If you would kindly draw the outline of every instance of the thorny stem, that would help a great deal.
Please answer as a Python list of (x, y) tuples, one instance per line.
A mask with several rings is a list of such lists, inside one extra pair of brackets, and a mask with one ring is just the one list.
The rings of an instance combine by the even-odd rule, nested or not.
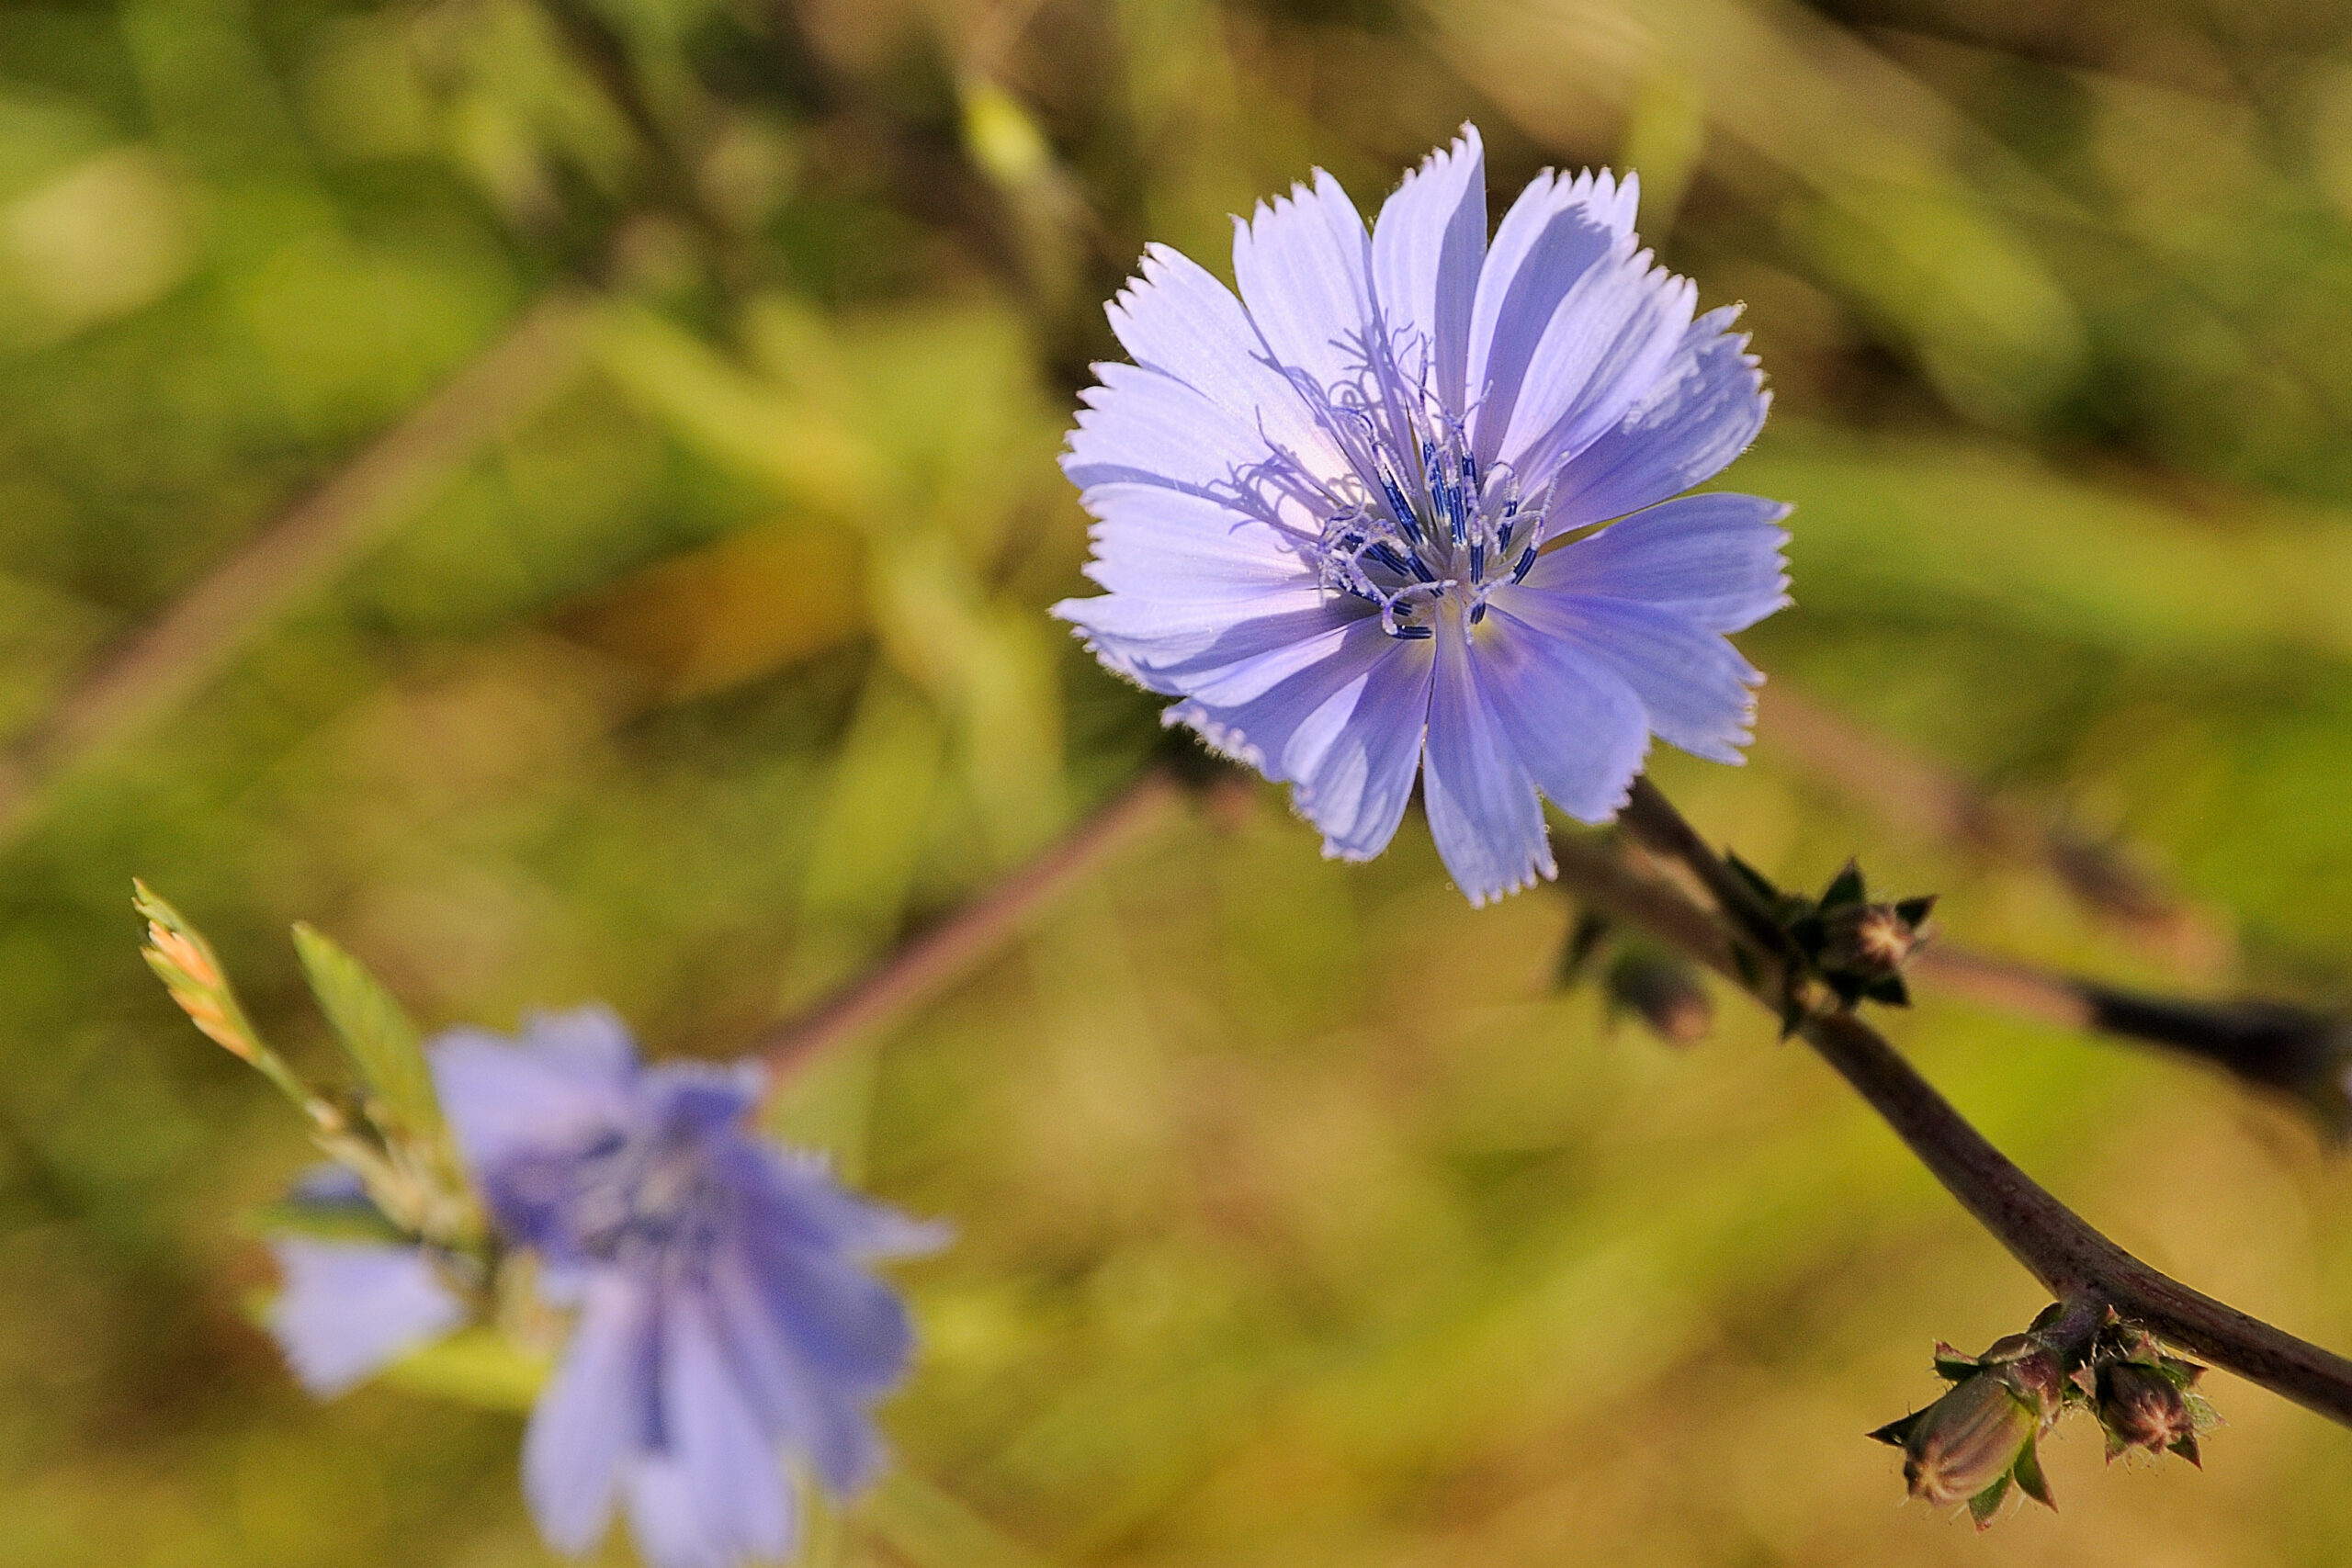
[(1186, 788), (1168, 767), (1152, 767), (1117, 793), (1065, 838), (1010, 874), (979, 898), (904, 944), (876, 969), (851, 982), (808, 1010), (755, 1036), (746, 1050), (762, 1057), (770, 1070), (771, 1096), (800, 1067), (825, 1051), (904, 1015), (967, 974), (1011, 938), (1028, 917), (1163, 824), (1184, 797)]
[[(1971, 1125), (1874, 1028), (1855, 1015), (1814, 999), (1796, 1032), (1853, 1088), (1951, 1194), (2059, 1299), (2097, 1301), (2145, 1326), (2157, 1337), (2346, 1426), (2352, 1426), (2352, 1363), (2178, 1283), (2124, 1251), (2042, 1189)], [(1755, 963), (1744, 965), (1719, 919), (1673, 886), (1634, 871), (1601, 840), (1561, 837), (1553, 845), (1562, 882), (1580, 896), (1645, 928), (1747, 991), (1777, 1015), (1790, 987), (1804, 985), (1781, 962), (1781, 944), (1749, 944)], [(1652, 849), (1677, 859), (1717, 897), (1744, 936), (1758, 920), (1754, 898), (1663, 795), (1644, 780), (1623, 815), (1624, 825)]]

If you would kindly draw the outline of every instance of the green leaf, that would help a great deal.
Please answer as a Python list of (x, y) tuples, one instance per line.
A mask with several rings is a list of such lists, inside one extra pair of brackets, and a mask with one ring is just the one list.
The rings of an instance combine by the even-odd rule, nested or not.
[(293, 941), (310, 984), (363, 1086), (400, 1128), (420, 1135), (437, 1135), (443, 1122), (418, 1032), (396, 1000), (358, 961), (314, 928), (300, 922), (293, 927)]
[(2006, 1472), (1999, 1479), (1970, 1499), (1967, 1506), (1971, 1516), (1979, 1529), (1986, 1529), (2007, 1495), (2010, 1483), (2010, 1475)]
[(322, 1240), (402, 1243), (412, 1239), (369, 1201), (311, 1202), (291, 1198), (250, 1208), (241, 1217), (241, 1224), (250, 1233), (264, 1236), (290, 1235)]
[(526, 1348), (490, 1327), (479, 1325), (459, 1331), (408, 1355), (386, 1369), (380, 1378), (386, 1384), (413, 1393), (490, 1409), (525, 1411), (533, 1405), (552, 1368), (551, 1357)]
[(1734, 852), (1725, 852), (1725, 862), (1729, 869), (1744, 881), (1767, 905), (1776, 904), (1781, 897), (1780, 890), (1770, 880)]
[(1959, 1382), (1973, 1375), (1982, 1369), (1983, 1363), (1979, 1359), (1951, 1351), (1945, 1347), (1939, 1347), (1932, 1363), (1938, 1375), (1951, 1382)]
[(2018, 1484), (2023, 1493), (2055, 1511), (2055, 1505), (2046, 1476), (2040, 1464), (2037, 1443), (2029, 1440), (2012, 1470)]
[(1928, 1413), (1928, 1408), (1924, 1408), (1890, 1423), (1867, 1434), (1872, 1439), (1898, 1448), (1905, 1446), (1908, 1441), (1912, 1432)]

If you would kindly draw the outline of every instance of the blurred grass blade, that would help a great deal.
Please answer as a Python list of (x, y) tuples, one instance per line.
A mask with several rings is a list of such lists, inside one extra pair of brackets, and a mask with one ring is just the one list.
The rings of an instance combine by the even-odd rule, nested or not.
[(520, 1412), (531, 1409), (552, 1368), (551, 1358), (521, 1346), (492, 1326), (476, 1325), (434, 1342), (394, 1363), (380, 1374), (380, 1382), (408, 1392), (493, 1410)]
[(1046, 1568), (1046, 1560), (902, 1463), (892, 1468), (864, 1504), (860, 1515), (890, 1551), (918, 1568)]
[(443, 1123), (418, 1030), (391, 995), (356, 959), (307, 922), (293, 926), (293, 941), (310, 985), (363, 1086), (401, 1129), (418, 1136), (437, 1137)]

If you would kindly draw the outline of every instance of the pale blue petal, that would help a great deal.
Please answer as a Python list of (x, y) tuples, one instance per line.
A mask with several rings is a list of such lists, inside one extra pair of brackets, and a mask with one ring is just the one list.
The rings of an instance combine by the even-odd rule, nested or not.
[[(718, 1325), (699, 1288), (676, 1286), (664, 1324), (662, 1394), (667, 1452), (682, 1470), (689, 1499), (700, 1521), (703, 1534), (724, 1551), (723, 1562), (780, 1558), (790, 1549), (794, 1519), (779, 1459), (747, 1401), (744, 1389), (725, 1358)], [(652, 1568), (690, 1568), (657, 1561)]]
[(1095, 366), (1102, 385), (1088, 389), (1063, 460), (1064, 470), (1082, 491), (1114, 483), (1148, 484), (1215, 499), (1311, 543), (1334, 505), (1318, 481), (1274, 453), (1248, 409), (1220, 408), (1182, 381), (1156, 370), (1118, 363)]
[(1649, 253), (1618, 252), (1588, 268), (1559, 304), (1530, 358), (1524, 384), (1498, 451), (1498, 463), (1509, 468), (1524, 493), (1534, 493), (1558, 468), (1622, 421), (1655, 388), (1680, 349), (1695, 308), (1696, 286), (1652, 265)]
[(1195, 263), (1162, 244), (1148, 247), (1137, 276), (1106, 309), (1115, 333), (1139, 366), (1156, 369), (1189, 385), (1215, 406), (1248, 416), (1264, 448), (1294, 452), (1313, 472), (1341, 473), (1345, 462), (1307, 402), (1270, 355), (1258, 325), (1225, 285)]
[(1699, 625), (1677, 608), (1632, 601), (1522, 591), (1510, 598), (1510, 609), (1583, 659), (1602, 660), (1639, 695), (1648, 728), (1671, 744), (1709, 760), (1734, 765), (1743, 761), (1741, 750), (1749, 740), (1755, 705), (1754, 690), (1763, 678), (1722, 636)]
[(627, 1115), (634, 1076), (634, 1048), (625, 1026), (605, 1008), (589, 1007), (564, 1013), (536, 1014), (527, 1019), (519, 1043), (473, 1027), (450, 1030), (435, 1038), (425, 1048), (438, 1097), (463, 1156), (478, 1179), (486, 1179), (515, 1153), (542, 1150)]
[(644, 1568), (737, 1568), (741, 1559), (719, 1536), (720, 1521), (704, 1512), (685, 1464), (669, 1454), (656, 1453), (642, 1457), (629, 1467), (624, 1481), (630, 1533)]
[(1744, 451), (1761, 429), (1771, 400), (1755, 358), (1745, 352), (1747, 338), (1727, 331), (1739, 308), (1724, 307), (1692, 321), (1677, 353), (1648, 393), (1615, 427), (1600, 434), (1563, 471), (1551, 517), (1554, 529), (1563, 531), (1603, 522), (1654, 505), (1714, 476)]
[(1083, 504), (1099, 521), (1091, 535), (1094, 549), (1084, 574), (1109, 592), (1167, 604), (1234, 604), (1320, 586), (1317, 570), (1302, 559), (1290, 536), (1216, 500), (1148, 484), (1124, 483), (1097, 486), (1083, 494)]
[(1542, 793), (1572, 818), (1593, 824), (1611, 820), (1622, 807), (1648, 748), (1650, 727), (1641, 698), (1616, 669), (1543, 620), (1521, 619), (1532, 595), (1498, 594), (1472, 647), (1479, 687), (1510, 745)]
[(1266, 442), (1243, 418), (1210, 401), (1186, 383), (1158, 370), (1115, 361), (1092, 366), (1100, 383), (1080, 392), (1081, 406), (1061, 462), (1064, 471), (1081, 491), (1115, 482), (1151, 483), (1204, 494), (1220, 493), (1237, 475), (1266, 458)]
[(1474, 658), (1459, 621), (1446, 616), (1437, 627), (1435, 669), (1430, 706), (1424, 784), (1425, 807), (1439, 853), (1457, 886), (1476, 908), (1555, 873), (1534, 784), (1480, 693)]
[[(1193, 696), (1167, 711), (1163, 722), (1192, 727), (1216, 750), (1248, 763), (1275, 782), (1293, 782), (1315, 769), (1338, 729), (1343, 729), (1370, 671), (1399, 647), (1372, 615), (1360, 615), (1314, 637), (1298, 639), (1220, 672), (1219, 677), (1189, 682)], [(1325, 722), (1309, 727), (1319, 714)]]
[(657, 1384), (660, 1329), (655, 1286), (621, 1270), (605, 1270), (590, 1281), (562, 1362), (535, 1407), (526, 1436), (523, 1457), (526, 1495), (542, 1535), (560, 1551), (584, 1554), (604, 1535), (625, 1465), (653, 1443), (658, 1428)]
[(1473, 308), (1487, 239), (1483, 147), (1475, 126), (1465, 125), (1455, 143), (1432, 152), (1385, 203), (1373, 232), (1373, 272), (1380, 312), (1408, 373), (1418, 373), (1424, 350), (1442, 406), (1457, 413), (1464, 412)]
[(1251, 221), (1236, 220), (1233, 270), (1249, 314), (1279, 366), (1304, 374), (1314, 387), (1327, 393), (1337, 387), (1361, 384), (1369, 365), (1367, 344), (1377, 326), (1371, 296), (1370, 240), (1361, 217), (1335, 178), (1317, 169), (1311, 186), (1296, 186), (1289, 197), (1259, 204)]
[(757, 1163), (757, 1171), (740, 1170), (729, 1163), (726, 1168), (729, 1182), (769, 1206), (763, 1222), (810, 1246), (836, 1250), (861, 1260), (922, 1256), (939, 1250), (953, 1241), (953, 1227), (942, 1222), (918, 1221), (888, 1205), (869, 1200), (843, 1187), (833, 1176), (825, 1156), (741, 1139), (734, 1146), (738, 1156)]
[(1737, 493), (1713, 492), (1667, 502), (1540, 558), (1525, 585), (1548, 592), (1634, 600), (1677, 610), (1701, 627), (1716, 632), (1739, 631), (1790, 604), (1782, 549), (1789, 536), (1779, 525), (1791, 510), (1782, 503)]
[(1308, 728), (1329, 726), (1329, 740), (1310, 736), (1305, 744), (1294, 741), (1293, 751), (1315, 753), (1313, 768), (1300, 770), (1295, 800), (1299, 811), (1323, 831), (1326, 855), (1351, 861), (1366, 860), (1385, 850), (1398, 828), (1419, 768), (1430, 697), (1434, 651), (1427, 640), (1393, 644), (1373, 665), (1343, 709), (1337, 699), (1317, 713)]
[(270, 1243), (283, 1278), (283, 1288), (265, 1318), (297, 1377), (314, 1397), (326, 1398), (344, 1392), (407, 1353), (455, 1329), (465, 1318), (465, 1309), (422, 1250), (407, 1247), (282, 1236)]
[(1058, 602), (1048, 612), (1076, 626), (1098, 659), (1151, 690), (1178, 696), (1262, 659), (1284, 657), (1293, 649), (1340, 632), (1362, 615), (1348, 604), (1312, 588), (1252, 602), (1242, 614), (1227, 606), (1160, 604), (1117, 594)]
[(1606, 173), (1566, 178), (1546, 170), (1527, 186), (1499, 224), (1483, 264), (1474, 302), (1466, 388), (1474, 444), (1482, 463), (1491, 465), (1512, 417), (1532, 355), (1562, 299), (1590, 267), (1611, 254), (1631, 253), (1637, 186), (1630, 174), (1621, 186)]

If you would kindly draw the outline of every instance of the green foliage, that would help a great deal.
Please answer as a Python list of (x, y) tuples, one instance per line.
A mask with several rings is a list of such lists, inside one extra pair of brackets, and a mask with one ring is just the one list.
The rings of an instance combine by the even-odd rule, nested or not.
[(423, 1139), (438, 1138), (443, 1122), (418, 1031), (391, 995), (357, 961), (313, 927), (299, 922), (293, 927), (293, 942), (309, 984), (350, 1062), (363, 1092), (371, 1100), (370, 1116), (389, 1131)]
[[(266, 1567), (540, 1561), (514, 1495), (515, 1406), (540, 1373), (468, 1339), (393, 1376), (500, 1412), (379, 1388), (311, 1408), (236, 1307), (267, 1266), (240, 1222), (336, 1224), (266, 1208), (314, 1154), (304, 1122), (195, 1037), (130, 956), (119, 890), (135, 872), (200, 911), (240, 976), (232, 1038), (265, 1036), (293, 1083), (364, 1082), (393, 1120), (423, 1110), (364, 985), (317, 979), (278, 937), (299, 917), (339, 933), (426, 1027), (605, 997), (660, 1050), (718, 1055), (983, 886), (1161, 745), (1153, 700), (1107, 680), (1041, 612), (1080, 582), (1085, 522), (1053, 461), (1089, 361), (1117, 353), (1099, 309), (1150, 238), (1223, 267), (1228, 217), (1322, 163), (1367, 204), (1469, 113), (1488, 133), (1498, 208), (1540, 165), (1644, 160), (1645, 235), (1715, 304), (1741, 300), (1777, 393), (1773, 424), (1725, 482), (1794, 502), (1794, 609), (1742, 639), (1770, 674), (1753, 767), (1657, 764), (1688, 814), (1781, 886), (1817, 889), (1852, 854), (1887, 888), (1939, 887), (1951, 938), (2171, 990), (2251, 983), (2327, 1002), (2352, 989), (2352, 33), (2339, 6), (1816, 6), (1732, 0), (1456, 0), (1378, 6), (1108, 0), (1022, 7), (592, 2), (622, 49), (594, 59), (533, 0), (105, 0), (0, 9), (0, 725), (72, 742), (129, 710), (54, 706), (84, 671), (327, 482), (555, 288), (592, 291), (584, 357), (513, 422), (467, 421), (390, 497), (391, 527), (340, 546), (285, 592), (224, 600), (243, 640), (17, 809), (0, 773), (0, 1565), (158, 1562)], [(2041, 1451), (2067, 1512), (2014, 1519), (1995, 1542), (1886, 1501), (1899, 1459), (1856, 1438), (1914, 1379), (1923, 1333), (1987, 1339), (2037, 1304), (2031, 1288), (1823, 1072), (1730, 1005), (1703, 1046), (1670, 1053), (1552, 988), (1570, 916), (1547, 894), (1463, 909), (1415, 826), (1374, 865), (1332, 864), (1271, 792), (1172, 835), (1030, 927), (1022, 950), (808, 1089), (786, 1117), (904, 1207), (956, 1222), (958, 1247), (910, 1272), (925, 1355), (888, 1420), (906, 1471), (827, 1528), (828, 1564), (1781, 1563), (2342, 1560), (2352, 1443), (2277, 1401), (2233, 1392), (2208, 1476), (2100, 1477), (2097, 1440)], [(2352, 1173), (2313, 1156), (2302, 1128), (2184, 1068), (1958, 1007), (1926, 985), (1890, 1025), (1973, 1118), (2069, 1201), (2200, 1286), (2329, 1335), (2352, 1303)], [(2155, 950), (2075, 910), (2048, 875), (1922, 830), (1868, 778), (1827, 788), (1772, 714), (1789, 688), (2091, 838), (2117, 831), (2237, 926), (2240, 966)]]

